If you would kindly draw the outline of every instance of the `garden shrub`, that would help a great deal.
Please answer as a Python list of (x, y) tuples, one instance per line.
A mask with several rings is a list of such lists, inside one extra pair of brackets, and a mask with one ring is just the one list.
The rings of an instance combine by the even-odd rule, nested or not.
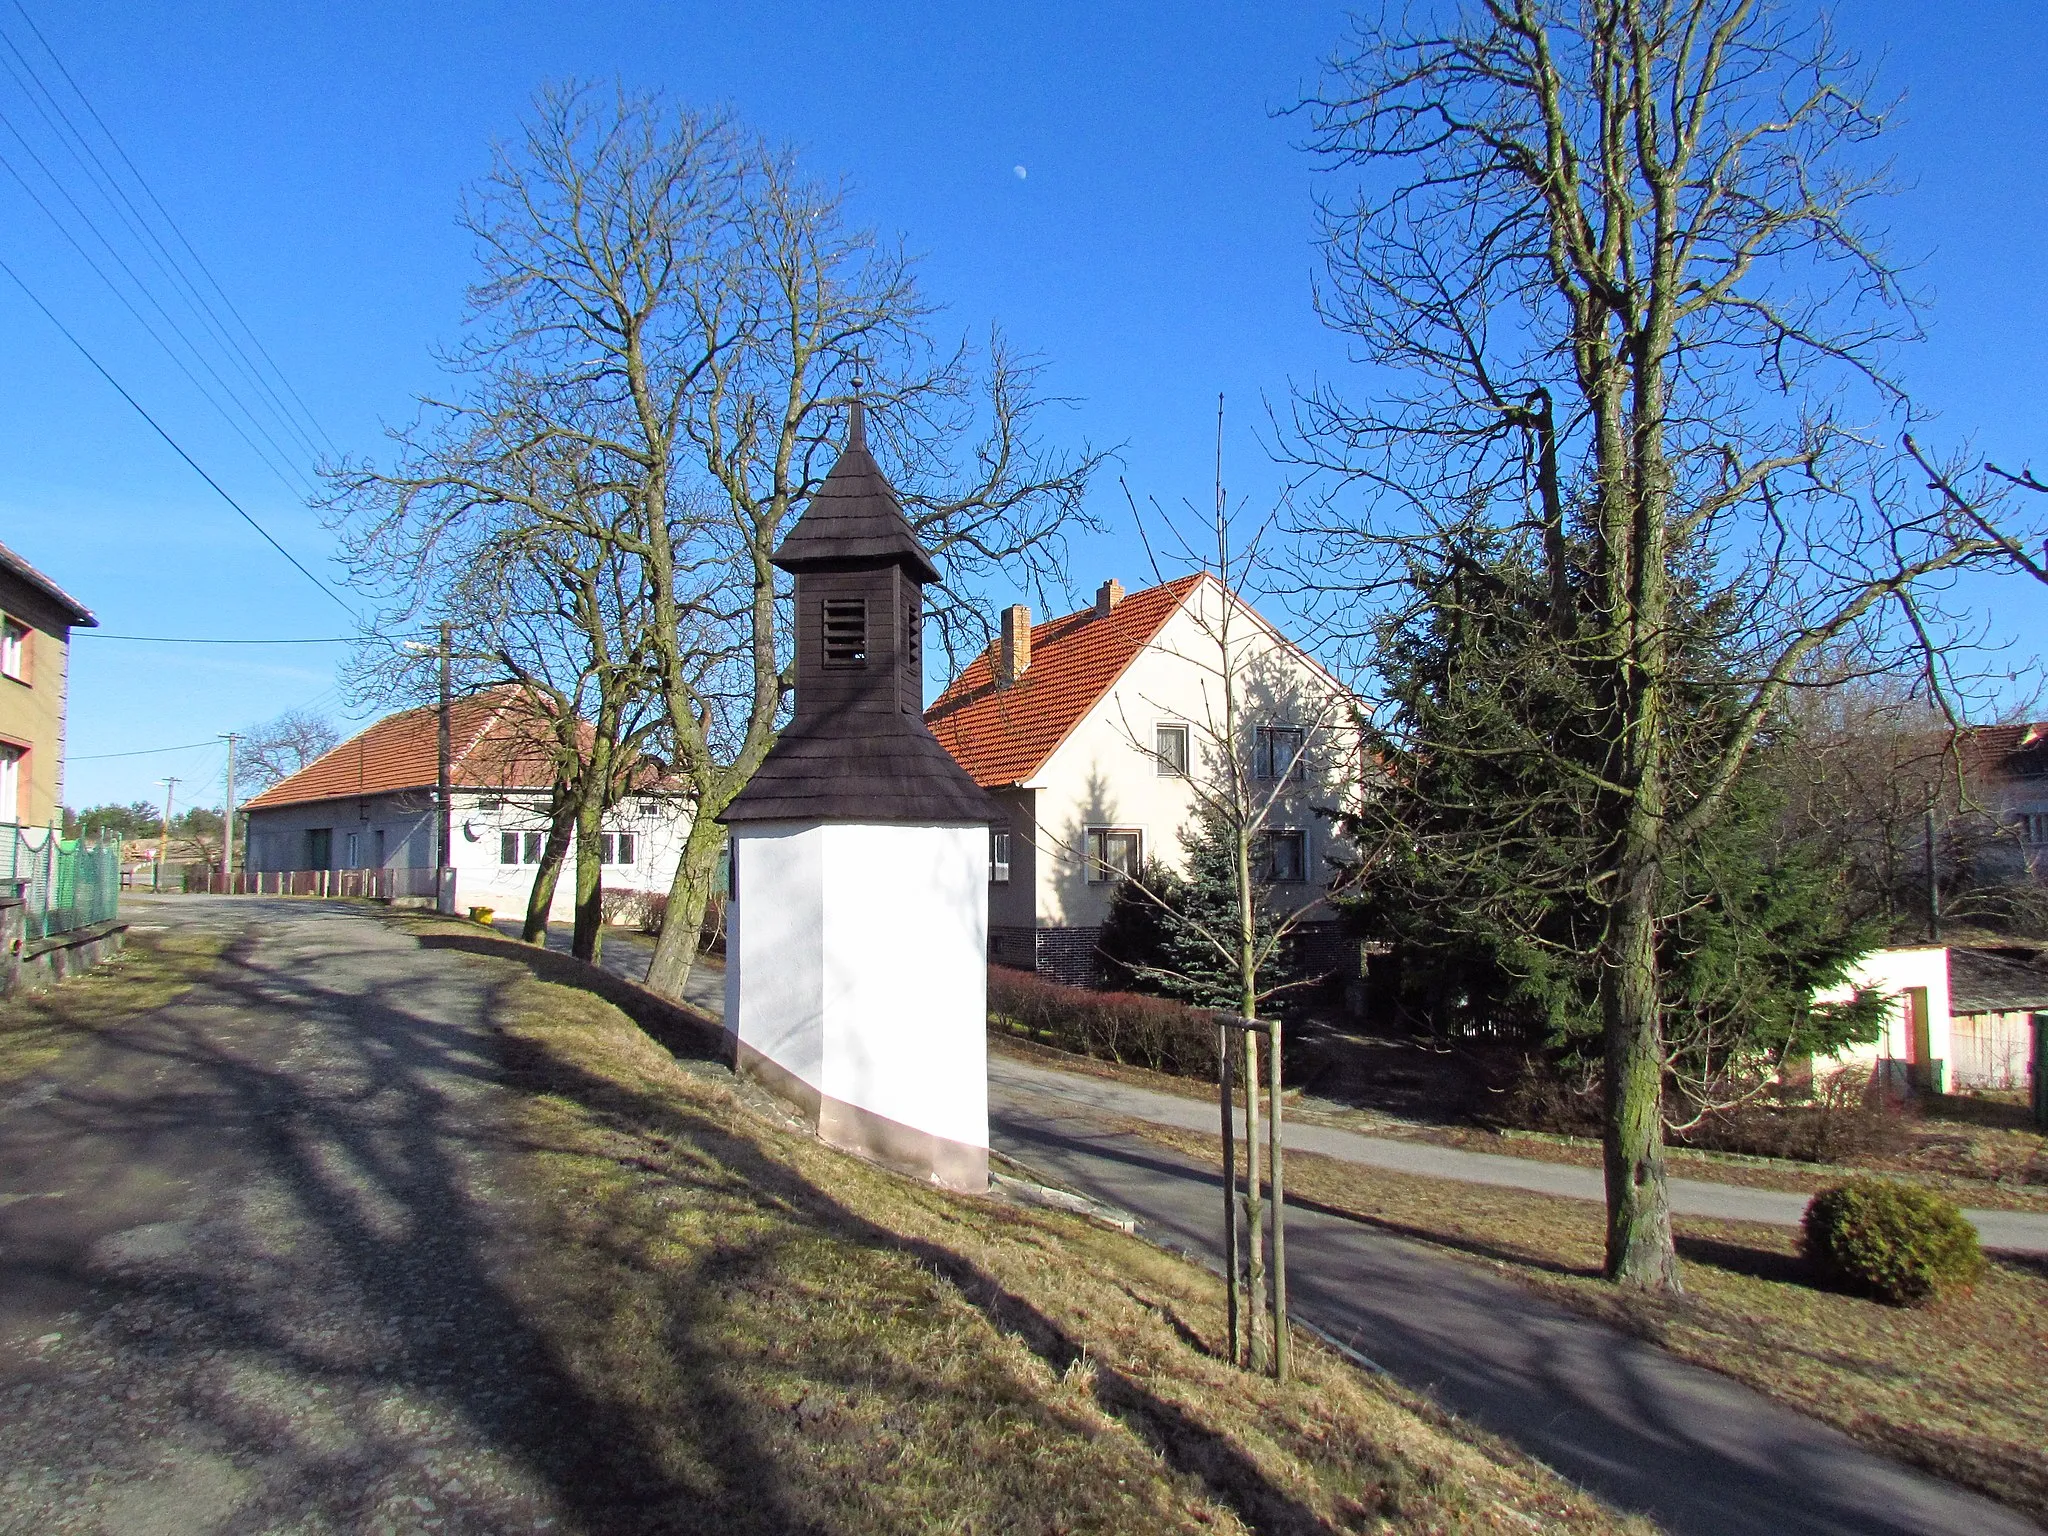
[(1217, 1073), (1216, 1028), (1206, 1012), (1162, 998), (1127, 992), (1103, 992), (1055, 983), (1028, 972), (993, 965), (989, 968), (988, 1005), (991, 1026), (1075, 1053), (1177, 1075), (1213, 1078)]
[(1803, 1220), (1803, 1246), (1807, 1260), (1827, 1281), (1899, 1306), (1919, 1305), (1954, 1289), (1968, 1289), (1982, 1276), (1986, 1265), (1975, 1230), (1953, 1202), (1929, 1190), (1885, 1179), (1857, 1178), (1813, 1196)]

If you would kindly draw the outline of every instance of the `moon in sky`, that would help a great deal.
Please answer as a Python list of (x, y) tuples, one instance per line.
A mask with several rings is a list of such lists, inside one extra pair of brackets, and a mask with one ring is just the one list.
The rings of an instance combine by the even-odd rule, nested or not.
[(1027, 168), (1020, 164), (1013, 167), (1014, 175), (1020, 180), (1026, 179), (1027, 175)]

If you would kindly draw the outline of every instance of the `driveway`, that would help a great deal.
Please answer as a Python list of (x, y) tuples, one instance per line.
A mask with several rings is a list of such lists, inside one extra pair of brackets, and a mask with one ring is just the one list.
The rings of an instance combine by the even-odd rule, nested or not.
[(346, 907), (302, 901), (188, 897), (123, 900), (130, 921), (220, 924), (237, 936), (222, 972), (169, 1007), (110, 1029), (44, 1074), (0, 1092), (0, 1532), (527, 1532), (563, 1525), (636, 1530), (635, 1500), (675, 1498), (635, 1443), (629, 1415), (580, 1391), (528, 1321), (547, 1300), (524, 1289), (519, 1204), (496, 1184), (502, 1106), (490, 1034), (491, 988), (485, 972)]

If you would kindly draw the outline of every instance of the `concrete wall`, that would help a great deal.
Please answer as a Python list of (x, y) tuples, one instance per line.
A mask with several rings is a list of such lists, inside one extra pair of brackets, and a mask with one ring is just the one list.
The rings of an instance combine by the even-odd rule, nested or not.
[(0, 740), (25, 752), (14, 819), (24, 825), (51, 825), (62, 804), (67, 709), (69, 624), (64, 615), (43, 593), (6, 571), (0, 571), (0, 613), (28, 628), (25, 680), (0, 675)]
[[(330, 833), (329, 869), (379, 867), (377, 833), (384, 834), (382, 868), (432, 868), (436, 815), (432, 790), (398, 793), (253, 810), (249, 814), (248, 870), (263, 871), (310, 869), (308, 832), (325, 827)], [(452, 864), (457, 872), (457, 906), (493, 905), (503, 916), (524, 913), (537, 868), (523, 860), (525, 833), (545, 833), (548, 825), (544, 798), (527, 793), (491, 793), (458, 788), (452, 795)], [(691, 824), (687, 803), (668, 798), (634, 797), (616, 807), (605, 823), (608, 831), (634, 833), (637, 855), (631, 864), (604, 866), (606, 890), (668, 892)], [(573, 868), (566, 866), (551, 908), (551, 920), (568, 921), (574, 916)], [(508, 864), (502, 858), (502, 837), (509, 832), (520, 839), (520, 862)]]
[[(1139, 829), (1145, 855), (1180, 869), (1186, 860), (1179, 834), (1196, 810), (1194, 782), (1217, 774), (1224, 743), (1221, 681), (1225, 604), (1234, 603), (1217, 583), (1200, 585), (1102, 700), (1098, 701), (1031, 782), (1037, 829), (1033, 890), (1036, 920), (1041, 926), (1092, 928), (1106, 920), (1113, 884), (1088, 879), (1086, 833), (1091, 826)], [(1344, 714), (1341, 689), (1247, 607), (1235, 603), (1228, 622), (1228, 645), (1243, 687), (1237, 746), (1249, 764), (1256, 726), (1328, 724), (1307, 753), (1305, 780), (1285, 784), (1268, 825), (1305, 833), (1307, 881), (1273, 888), (1276, 901), (1291, 907), (1314, 902), (1326, 880), (1325, 856), (1333, 846), (1329, 823), (1311, 808), (1336, 804), (1355, 779), (1357, 740)], [(1164, 775), (1153, 752), (1156, 726), (1187, 725), (1191, 758), (1189, 779)], [(998, 897), (991, 910), (1009, 911)]]
[(984, 828), (751, 823), (734, 829), (736, 893), (727, 916), (727, 1024), (739, 1063), (812, 1116), (823, 1139), (953, 1188), (985, 1189), (988, 1138), (986, 1036), (987, 834)]

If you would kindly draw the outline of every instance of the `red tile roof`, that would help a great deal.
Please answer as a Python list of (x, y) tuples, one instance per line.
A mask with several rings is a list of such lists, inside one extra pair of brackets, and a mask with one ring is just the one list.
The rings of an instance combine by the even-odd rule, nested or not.
[[(430, 787), (437, 783), (437, 706), (427, 706), (388, 716), (248, 801), (248, 810)], [(465, 788), (547, 788), (550, 784), (552, 743), (544, 728), (521, 704), (520, 689), (506, 687), (454, 701), (451, 706), (451, 783)]]
[(1103, 697), (1205, 577), (1198, 574), (1130, 594), (1103, 617), (1092, 607), (1032, 627), (1029, 666), (1017, 684), (1003, 689), (995, 684), (996, 644), (970, 663), (924, 716), (934, 735), (981, 786), (991, 788), (1020, 783), (1035, 775), (1095, 703)]

